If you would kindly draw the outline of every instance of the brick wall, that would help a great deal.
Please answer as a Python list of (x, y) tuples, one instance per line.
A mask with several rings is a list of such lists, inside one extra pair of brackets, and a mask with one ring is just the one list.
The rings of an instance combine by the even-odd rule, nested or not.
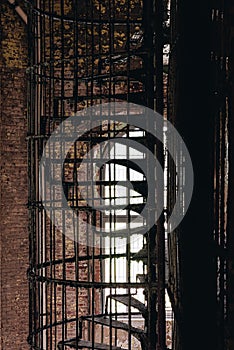
[(27, 148), (25, 139), (27, 131), (26, 118), (26, 82), (25, 71), (27, 63), (27, 38), (25, 25), (13, 10), (9, 8), (7, 0), (0, 3), (1, 23), (1, 53), (0, 58), (1, 88), (0, 96), (1, 100), (0, 129), (0, 186), (0, 245), (1, 249), (0, 254), (1, 283), (0, 287), (1, 333), (0, 350), (12, 349), (23, 350), (28, 349), (27, 341), (28, 329), (28, 287), (26, 275), (28, 264), (28, 226), (27, 199)]

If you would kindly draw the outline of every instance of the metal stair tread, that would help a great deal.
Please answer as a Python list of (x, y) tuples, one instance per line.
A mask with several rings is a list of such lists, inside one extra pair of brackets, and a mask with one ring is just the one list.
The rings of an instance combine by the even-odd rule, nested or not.
[[(130, 298), (130, 305), (135, 308), (139, 310), (142, 314), (145, 317), (147, 314), (147, 309), (145, 305), (141, 302), (132, 296)], [(110, 298), (115, 300), (127, 306), (129, 305), (129, 295), (123, 295), (117, 294), (119, 295), (111, 295)]]
[(100, 233), (104, 236), (110, 236), (111, 233), (111, 236), (120, 237), (128, 237), (131, 235), (139, 234), (143, 234), (146, 232), (147, 228), (146, 224), (145, 226), (137, 227), (136, 228), (124, 229), (113, 230), (110, 232), (98, 230), (94, 230), (94, 232), (98, 234)]
[[(99, 316), (97, 315), (93, 317), (91, 316), (84, 317), (83, 319), (85, 319), (92, 322), (92, 321), (98, 324), (100, 324), (106, 326), (111, 326), (114, 328), (121, 329), (127, 331), (129, 331), (129, 326), (128, 324), (117, 320), (111, 319), (107, 316)], [(142, 335), (144, 334), (144, 330), (131, 326), (130, 328), (130, 332), (133, 334), (138, 335)]]
[[(123, 209), (123, 204), (115, 204), (107, 205), (103, 204), (105, 205), (95, 205), (95, 208), (85, 205), (79, 205), (78, 208), (81, 209), (96, 212), (94, 211), (101, 210), (116, 210)], [(135, 211), (139, 214), (141, 213), (145, 206), (145, 203), (131, 203), (133, 204), (128, 204), (124, 209)]]
[(91, 341), (89, 341), (81, 339), (69, 339), (71, 340), (66, 340), (58, 344), (58, 349), (60, 350), (62, 345), (70, 347), (76, 349), (80, 349), (85, 348), (97, 350), (123, 350), (123, 348), (114, 346), (110, 347), (110, 345), (101, 343), (94, 343)]

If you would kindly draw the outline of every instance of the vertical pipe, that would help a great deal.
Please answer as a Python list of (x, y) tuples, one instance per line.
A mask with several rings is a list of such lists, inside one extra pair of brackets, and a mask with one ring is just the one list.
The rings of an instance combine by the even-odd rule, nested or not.
[[(158, 265), (158, 286), (157, 290), (158, 314), (158, 339), (157, 350), (164, 350), (166, 346), (166, 334), (165, 307), (165, 240), (164, 217), (164, 213), (162, 213), (157, 222), (157, 230), (156, 241)], [(163, 102), (164, 98), (163, 89), (163, 23), (163, 0), (155, 0), (155, 70), (155, 84), (156, 88), (155, 99), (155, 110), (163, 116), (163, 112), (164, 106)], [(157, 142), (156, 147), (156, 152), (157, 158), (163, 169), (164, 167), (164, 151), (162, 142)], [(160, 188), (157, 188), (160, 203), (164, 203), (164, 191), (163, 184), (159, 184)], [(162, 122), (160, 131), (163, 133), (163, 124)], [(163, 140), (163, 134), (161, 138)]]

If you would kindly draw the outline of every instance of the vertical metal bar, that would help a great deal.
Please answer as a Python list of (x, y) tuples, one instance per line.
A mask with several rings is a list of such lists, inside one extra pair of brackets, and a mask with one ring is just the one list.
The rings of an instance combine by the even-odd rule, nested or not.
[[(234, 180), (234, 137), (233, 139), (234, 131), (234, 89), (230, 86), (229, 94), (229, 98), (230, 102), (228, 112), (228, 123), (229, 127), (228, 140), (229, 150), (228, 148), (229, 169), (229, 173), (228, 177), (229, 181), (228, 192), (228, 199), (227, 206), (228, 210), (227, 215), (227, 235), (228, 257), (227, 287), (227, 332), (228, 330), (227, 346), (233, 349), (234, 337), (234, 332), (233, 328), (234, 320), (234, 315), (232, 311), (234, 306), (234, 281), (233, 277), (234, 273), (233, 268), (234, 258), (233, 260), (234, 244), (234, 237), (233, 233), (234, 227), (234, 218), (233, 214), (234, 210), (234, 200), (233, 196)], [(230, 57), (230, 81), (233, 81), (234, 75), (233, 76), (234, 68), (234, 54), (233, 56), (234, 42), (233, 37), (231, 38)], [(230, 16), (229, 21), (233, 20), (233, 5), (231, 1), (227, 2), (228, 6), (227, 8), (230, 12)]]
[[(158, 297), (158, 339), (157, 350), (161, 350), (165, 349), (166, 345), (166, 337), (165, 302), (165, 240), (164, 217), (164, 213), (162, 213), (159, 218), (157, 222), (157, 232), (156, 236), (157, 246), (158, 272)], [(155, 34), (155, 60), (156, 70), (155, 74), (156, 88), (156, 111), (162, 115), (164, 110), (163, 99), (163, 42), (163, 1), (159, 0), (155, 0), (155, 13), (156, 17)], [(157, 142), (156, 146), (156, 150), (157, 158), (161, 165), (164, 170), (164, 151), (162, 142)], [(157, 189), (159, 196), (159, 202), (164, 204), (164, 188)], [(163, 122), (160, 126), (160, 130), (163, 138)]]
[[(34, 243), (33, 220), (33, 215), (31, 206), (32, 198), (32, 159), (31, 154), (32, 144), (32, 140), (30, 137), (27, 144), (28, 152), (28, 195), (29, 217), (29, 222), (28, 226), (29, 234), (29, 268), (28, 273), (31, 273), (34, 263)], [(30, 276), (28, 276), (29, 282), (29, 337), (28, 339), (30, 344), (31, 345), (34, 340), (32, 335), (34, 330), (34, 302), (34, 282), (31, 280), (30, 282)], [(31, 68), (29, 72), (28, 85), (28, 97), (27, 95), (28, 103), (27, 105), (28, 109), (27, 114), (28, 130), (28, 134), (32, 134), (32, 125), (33, 113), (32, 102), (33, 90), (32, 92), (33, 84), (33, 76)], [(34, 47), (33, 33), (32, 32), (33, 23), (32, 6), (28, 5), (28, 42), (31, 42)], [(32, 51), (28, 49), (28, 59), (30, 67), (32, 66), (33, 58)], [(31, 349), (33, 348), (30, 346)]]

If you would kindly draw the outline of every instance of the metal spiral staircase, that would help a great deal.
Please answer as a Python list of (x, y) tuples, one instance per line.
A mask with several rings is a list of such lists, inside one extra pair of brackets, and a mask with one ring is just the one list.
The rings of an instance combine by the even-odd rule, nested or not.
[[(67, 155), (63, 167), (63, 189), (68, 203), (73, 211), (97, 227), (95, 235), (103, 224), (109, 225), (109, 229), (99, 240), (109, 240), (110, 248), (97, 248), (83, 247), (75, 242), (70, 244), (64, 237), (57, 239), (55, 229), (45, 221), (44, 224), (37, 224), (37, 232), (32, 232), (31, 264), (30, 269), (32, 324), (29, 340), (32, 349), (63, 350), (70, 349), (108, 349), (112, 350), (129, 349), (157, 349), (158, 309), (157, 226), (149, 227), (149, 217), (156, 214), (147, 211), (141, 215), (148, 197), (148, 181), (155, 180), (154, 175), (150, 173), (149, 161), (145, 153), (137, 149), (139, 159), (137, 164), (129, 156), (130, 147), (128, 147), (125, 156), (116, 154), (112, 158), (110, 149), (103, 153), (100, 144), (116, 137), (129, 138), (155, 154), (156, 140), (148, 133), (126, 123), (122, 125), (104, 125), (103, 129), (97, 128), (79, 138)], [(95, 1), (82, 2), (80, 11), (74, 8), (71, 16), (64, 14), (64, 4), (61, 0), (61, 14), (56, 16), (56, 0), (48, 4), (44, 0), (44, 8), (39, 8), (37, 2), (30, 8), (32, 32), (30, 34), (34, 41), (41, 43), (33, 46), (39, 51), (40, 60), (35, 63), (35, 56), (30, 56), (33, 63), (30, 73), (31, 93), (29, 103), (35, 120), (30, 122), (30, 157), (41, 154), (46, 141), (61, 122), (71, 115), (92, 105), (110, 102), (126, 101), (153, 108), (155, 103), (155, 60), (154, 44), (156, 39), (155, 28), (151, 21), (155, 13), (154, 2), (142, 1), (135, 1), (138, 10), (130, 14), (131, 2), (126, 1), (128, 14), (127, 18), (116, 17), (112, 7), (110, 19), (107, 14), (96, 16), (94, 7)], [(81, 195), (84, 188), (89, 195), (90, 174), (80, 180), (78, 175), (82, 170), (86, 153), (95, 148), (101, 150), (98, 158), (110, 158), (104, 167), (100, 168), (99, 178), (96, 182), (96, 190), (107, 203), (112, 202), (109, 214), (102, 215), (101, 209), (108, 209), (110, 204), (92, 207)], [(31, 168), (34, 190), (31, 211), (32, 218), (36, 216), (45, 220), (45, 211), (39, 199), (35, 193), (40, 181), (36, 164), (32, 162)], [(100, 43), (95, 45), (94, 28), (109, 25), (109, 51), (104, 54), (97, 51), (102, 49), (101, 28), (98, 33)], [(69, 53), (69, 45), (65, 42), (70, 40), (66, 30), (70, 24), (72, 43), (79, 54), (66, 58), (66, 49)], [(126, 37), (120, 49), (113, 50), (116, 34)], [(119, 200), (117, 189), (120, 181), (125, 193), (125, 207)], [(55, 49), (58, 45), (62, 53), (58, 62), (54, 61)], [(131, 218), (140, 219), (143, 226), (130, 226)], [(51, 32), (58, 22), (60, 40)], [(126, 176), (122, 179), (115, 175), (116, 169), (120, 169)], [(118, 244), (112, 248), (111, 241), (122, 242), (123, 246), (119, 252)], [(53, 191), (56, 181), (51, 184), (50, 196), (57, 200)], [(118, 220), (126, 220), (123, 228), (115, 230), (119, 224)], [(138, 234), (138, 246), (130, 239)], [(48, 161), (56, 163), (56, 155), (51, 155)], [(51, 53), (47, 64), (47, 44)], [(80, 48), (78, 43), (85, 39), (84, 48)], [(120, 208), (125, 213), (120, 219), (118, 215)], [(48, 40), (44, 32), (49, 26)], [(142, 164), (147, 173), (138, 165)], [(124, 274), (119, 280), (118, 273)], [(35, 97), (40, 100), (35, 105)], [(95, 200), (93, 193), (90, 200)], [(138, 176), (131, 178), (132, 173)], [(47, 248), (41, 248), (44, 243)]]

